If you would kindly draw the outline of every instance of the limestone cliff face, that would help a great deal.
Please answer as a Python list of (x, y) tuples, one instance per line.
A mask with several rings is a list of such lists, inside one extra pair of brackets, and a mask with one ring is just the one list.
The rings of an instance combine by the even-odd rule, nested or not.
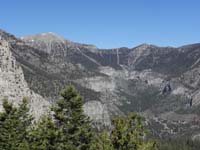
[(19, 64), (18, 64), (13, 56), (9, 46), (8, 42), (2, 39), (0, 39), (0, 111), (2, 111), (2, 100), (5, 98), (12, 102), (16, 105), (21, 101), (22, 101), (23, 97), (27, 97), (29, 99), (30, 105), (30, 110), (36, 119), (43, 114), (47, 112), (50, 106), (50, 103), (42, 98), (43, 97), (39, 95), (30, 90), (24, 78), (23, 72)]
[(102, 126), (103, 125), (107, 126), (111, 126), (111, 120), (109, 114), (107, 105), (104, 104), (98, 101), (92, 101), (85, 103), (83, 109), (84, 107), (84, 112), (92, 119), (93, 123), (94, 126), (98, 128)]

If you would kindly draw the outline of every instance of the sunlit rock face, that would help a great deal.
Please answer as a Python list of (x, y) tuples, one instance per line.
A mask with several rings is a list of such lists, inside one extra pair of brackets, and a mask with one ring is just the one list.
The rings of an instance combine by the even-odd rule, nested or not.
[(50, 106), (49, 102), (43, 99), (41, 95), (36, 94), (31, 90), (29, 88), (24, 78), (23, 71), (18, 63), (17, 63), (10, 50), (9, 43), (2, 39), (0, 41), (0, 107), (2, 112), (2, 103), (3, 99), (7, 99), (12, 102), (16, 105), (20, 103), (24, 97), (27, 97), (30, 103), (30, 110), (36, 119), (40, 118), (38, 117), (40, 116), (48, 111)]
[(87, 115), (91, 116), (90, 117), (93, 121), (93, 125), (98, 128), (98, 127), (103, 125), (108, 126), (110, 126), (111, 125), (108, 109), (106, 105), (101, 103), (102, 102), (96, 101), (91, 101), (84, 104), (84, 111)]

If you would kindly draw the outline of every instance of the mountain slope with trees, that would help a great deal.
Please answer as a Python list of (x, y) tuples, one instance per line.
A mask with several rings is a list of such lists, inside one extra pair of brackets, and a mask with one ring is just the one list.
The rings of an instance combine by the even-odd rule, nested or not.
[[(194, 44), (176, 48), (168, 47), (160, 47), (152, 45), (144, 44), (134, 48), (119, 48), (107, 50), (103, 49), (99, 49), (92, 45), (81, 44), (70, 41), (51, 33), (47, 33), (20, 38), (18, 38), (1, 30), (0, 33), (1, 37), (8, 42), (14, 58), (16, 58), (17, 63), (22, 67), (25, 79), (32, 90), (41, 95), (47, 100), (54, 103), (59, 97), (59, 92), (65, 85), (74, 84), (84, 98), (85, 110), (92, 118), (94, 125), (98, 126), (103, 123), (108, 125), (111, 124), (109, 118), (118, 115), (125, 115), (131, 112), (140, 112), (145, 116), (154, 135), (159, 137), (188, 136), (195, 139), (200, 134), (199, 119), (200, 75), (200, 55), (200, 44)], [(192, 105), (189, 103), (192, 99)]]

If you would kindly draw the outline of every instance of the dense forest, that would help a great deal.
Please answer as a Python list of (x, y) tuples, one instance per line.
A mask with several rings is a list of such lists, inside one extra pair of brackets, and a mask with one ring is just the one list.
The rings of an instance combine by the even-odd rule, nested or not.
[(131, 113), (127, 116), (120, 116), (112, 118), (112, 124), (111, 128), (103, 128), (100, 130), (95, 129), (92, 125), (90, 118), (83, 113), (83, 99), (79, 94), (79, 93), (72, 85), (64, 89), (61, 93), (62, 99), (58, 100), (55, 105), (52, 106), (51, 111), (43, 115), (39, 120), (35, 120), (33, 116), (29, 114), (30, 110), (27, 97), (23, 99), (21, 104), (16, 107), (6, 99), (3, 102), (4, 111), (0, 113), (0, 149), (3, 150), (200, 150), (200, 143), (187, 139), (165, 139), (161, 140), (148, 138), (147, 132), (149, 133), (148, 129), (145, 124), (145, 118), (135, 113)]

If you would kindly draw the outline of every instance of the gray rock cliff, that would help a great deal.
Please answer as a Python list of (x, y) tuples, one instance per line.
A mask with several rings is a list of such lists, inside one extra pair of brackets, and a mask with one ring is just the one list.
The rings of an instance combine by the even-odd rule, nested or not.
[(16, 105), (20, 103), (24, 97), (27, 97), (30, 103), (30, 107), (31, 115), (32, 113), (37, 120), (40, 116), (48, 111), (51, 104), (47, 101), (41, 96), (30, 90), (26, 81), (25, 82), (23, 71), (19, 64), (16, 61), (16, 60), (12, 54), (11, 49), (10, 51), (9, 43), (1, 38), (0, 41), (0, 109), (2, 112), (2, 102), (4, 98), (5, 98), (12, 102)]

